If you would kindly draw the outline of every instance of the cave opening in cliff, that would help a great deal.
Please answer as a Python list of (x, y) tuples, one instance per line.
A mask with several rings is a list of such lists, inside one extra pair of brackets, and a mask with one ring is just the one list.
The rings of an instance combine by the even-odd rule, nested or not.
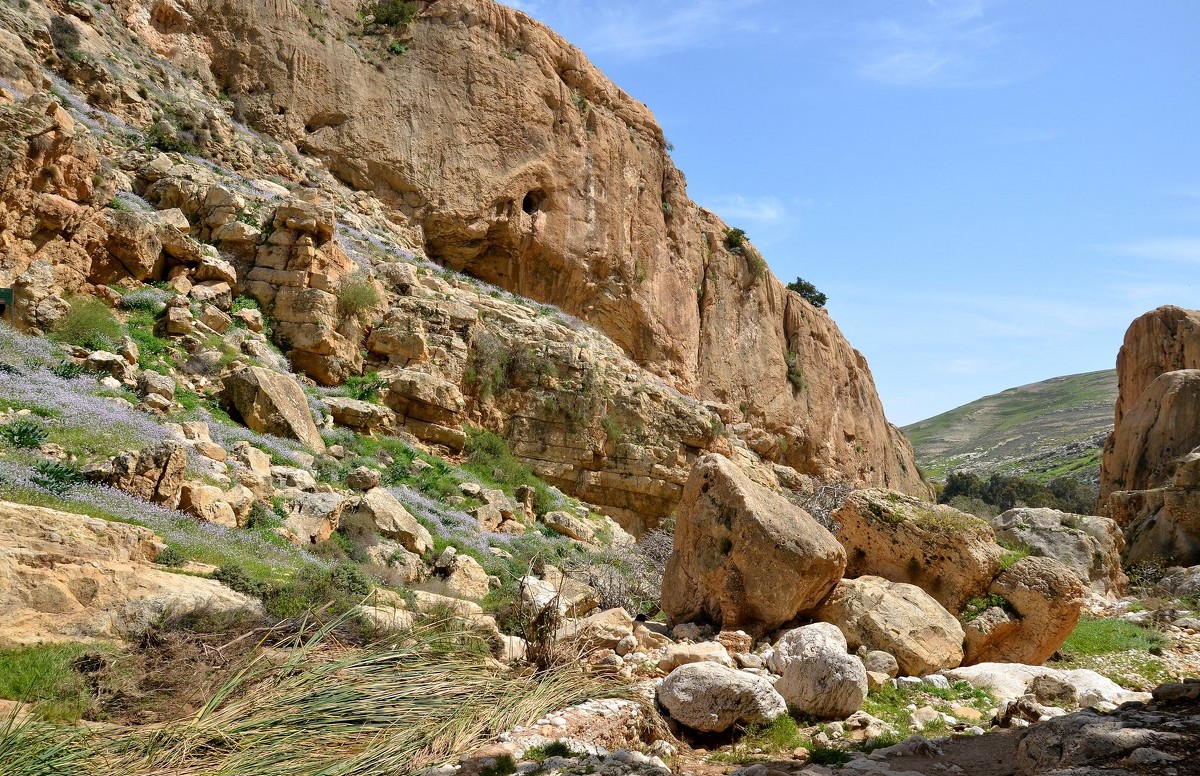
[(522, 202), (522, 209), (525, 213), (530, 215), (541, 210), (544, 203), (547, 197), (546, 193), (540, 189), (535, 189), (528, 192), (525, 196)]

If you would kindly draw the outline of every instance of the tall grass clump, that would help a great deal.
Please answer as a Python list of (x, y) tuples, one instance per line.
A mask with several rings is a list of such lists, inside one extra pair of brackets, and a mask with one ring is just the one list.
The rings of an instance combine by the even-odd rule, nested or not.
[(68, 311), (55, 327), (52, 333), (52, 339), (93, 350), (115, 350), (125, 332), (124, 327), (108, 306), (95, 297), (75, 297), (70, 300)]
[(414, 773), (481, 745), (497, 731), (528, 723), (553, 710), (594, 698), (623, 696), (628, 692), (612, 681), (569, 668), (529, 677), (489, 667), (487, 644), (476, 634), (443, 622), (400, 634), (393, 646), (360, 649), (340, 647), (334, 635), (342, 620), (333, 620), (302, 644), (296, 643), (285, 661), (261, 656), (230, 678), (192, 719), (146, 732), (134, 731), (104, 747), (119, 754), (107, 766), (129, 776), (170, 773), (179, 776), (232, 776), (252, 773), (267, 776), (352, 776), (385, 773)]
[(339, 310), (346, 316), (358, 316), (379, 304), (381, 300), (380, 294), (370, 275), (364, 271), (359, 270), (343, 278), (338, 291)]

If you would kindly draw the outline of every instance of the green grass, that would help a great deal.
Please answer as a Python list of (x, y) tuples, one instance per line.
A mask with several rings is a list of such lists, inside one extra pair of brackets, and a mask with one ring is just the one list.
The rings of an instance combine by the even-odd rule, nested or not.
[(1089, 618), (1081, 620), (1061, 648), (1060, 652), (1081, 656), (1093, 656), (1133, 650), (1147, 651), (1168, 646), (1170, 641), (1162, 634), (1134, 623), (1112, 618)]
[(1030, 555), (1030, 551), (1028, 547), (1017, 547), (1005, 542), (999, 542), (1004, 549), (999, 562), (1001, 570), (1008, 570), (1018, 562)]
[[(937, 688), (924, 685), (918, 688), (898, 687), (889, 684), (869, 693), (862, 710), (892, 725), (903, 735), (909, 730), (910, 704), (919, 707), (930, 705), (948, 713), (952, 704), (967, 706), (983, 711), (995, 706), (996, 700), (991, 694), (964, 681), (953, 682), (949, 688)], [(886, 745), (896, 742), (890, 738), (868, 743), (868, 749), (877, 745)], [(935, 730), (933, 726), (925, 730)]]
[(495, 433), (470, 427), (465, 451), (467, 459), (463, 467), (494, 487), (498, 487), (511, 496), (518, 486), (525, 485), (535, 490), (534, 509), (540, 514), (554, 508), (556, 500), (549, 487), (533, 473), (531, 469), (512, 454), (506, 441)]
[(53, 722), (72, 723), (79, 720), (92, 703), (92, 696), (84, 679), (73, 667), (73, 661), (86, 651), (97, 649), (94, 645), (71, 643), (67, 644), (42, 645), (0, 650), (0, 698), (35, 704), (34, 713), (38, 718)]
[(797, 748), (811, 749), (812, 745), (811, 739), (801, 733), (796, 719), (788, 714), (784, 714), (767, 723), (755, 723), (747, 726), (743, 734), (730, 749), (716, 752), (708, 759), (712, 762), (739, 765), (746, 765), (788, 756)]
[(51, 335), (53, 339), (93, 350), (114, 350), (126, 332), (124, 326), (116, 317), (110, 308), (96, 297), (75, 297), (70, 299), (68, 312), (56, 325)]
[[(913, 443), (920, 466), (937, 480), (966, 463), (969, 454), (973, 465), (982, 464), (988, 467), (985, 474), (1006, 468), (1043, 484), (1065, 475), (1085, 480), (1099, 471), (1100, 450), (1094, 449), (1064, 457), (1043, 457), (1043, 452), (1066, 443), (1094, 439), (1112, 424), (1112, 407), (1116, 397), (1115, 369), (1089, 373), (1055, 378), (988, 396), (901, 429)], [(975, 454), (981, 449), (989, 451), (981, 457)]]

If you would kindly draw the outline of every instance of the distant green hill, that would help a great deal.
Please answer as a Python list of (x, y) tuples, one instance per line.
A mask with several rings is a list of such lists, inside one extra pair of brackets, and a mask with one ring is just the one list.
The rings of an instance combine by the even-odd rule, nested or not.
[(902, 428), (915, 447), (917, 460), (931, 479), (940, 480), (950, 471), (965, 470), (985, 475), (995, 473), (1023, 475), (1044, 482), (1066, 475), (1091, 483), (1098, 482), (1101, 454), (1105, 438), (1112, 426), (1117, 389), (1116, 370), (1101, 371), (1065, 376), (1006, 390)]

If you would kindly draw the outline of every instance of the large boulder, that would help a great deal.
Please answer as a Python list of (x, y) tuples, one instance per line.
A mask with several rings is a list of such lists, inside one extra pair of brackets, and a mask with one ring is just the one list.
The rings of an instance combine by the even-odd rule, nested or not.
[(710, 662), (698, 662), (683, 665), (673, 670), (657, 687), (657, 699), (674, 720), (687, 727), (700, 732), (722, 732), (736, 724), (765, 723), (787, 713), (787, 703), (765, 678)]
[(999, 540), (1011, 546), (1026, 549), (1032, 556), (1052, 558), (1062, 563), (1079, 577), (1083, 584), (1099, 595), (1116, 598), (1123, 594), (1127, 581), (1121, 567), (1121, 553), (1125, 542), (1119, 526), (1111, 519), (1065, 513), (1054, 509), (1021, 507), (1007, 511), (992, 520), (991, 524)]
[(116, 640), (134, 638), (167, 616), (200, 611), (219, 613), (241, 610), (262, 611), (259, 603), (213, 580), (167, 572), (153, 563), (164, 546), (150, 529), (37, 507), (0, 502), (0, 605), (5, 613), (0, 632), (0, 648), (63, 641)]
[(392, 494), (382, 487), (375, 487), (365, 493), (342, 514), (340, 526), (352, 534), (367, 536), (378, 535), (396, 541), (408, 551), (420, 555), (433, 548), (433, 540), (428, 530), (418, 522)]
[(324, 452), (325, 445), (313, 420), (305, 394), (299, 384), (290, 376), (261, 367), (246, 367), (224, 377), (222, 400), (249, 427), (255, 431), (298, 440), (318, 452)]
[(1072, 688), (1074, 696), (1074, 705), (1085, 706), (1103, 702), (1119, 704), (1133, 700), (1148, 700), (1148, 694), (1126, 690), (1111, 680), (1089, 669), (1074, 669), (1064, 670), (1041, 666), (1002, 662), (985, 662), (943, 671), (943, 675), (953, 682), (966, 681), (974, 687), (986, 690), (1001, 702), (1019, 699), (1032, 691), (1036, 682), (1048, 677)]
[(826, 719), (844, 719), (860, 709), (868, 691), (866, 670), (860, 658), (847, 653), (847, 642), (838, 628), (828, 623), (817, 623), (788, 631), (781, 639), (769, 661), (771, 668), (782, 674), (775, 687), (790, 707), (814, 717)]
[(920, 588), (904, 583), (894, 583), (879, 577), (867, 576), (856, 579), (843, 579), (825, 602), (814, 614), (817, 619), (837, 625), (846, 638), (849, 649), (855, 650), (862, 646), (892, 654), (898, 663), (899, 671), (905, 675), (922, 676), (959, 665), (963, 657), (963, 630), (957, 619)]
[(778, 494), (754, 483), (728, 459), (711, 453), (698, 460), (687, 482), (677, 514), (674, 547), (664, 574), (661, 606), (671, 620), (679, 622), (707, 619), (720, 623), (725, 630), (741, 629), (758, 633), (772, 630), (818, 604), (833, 589), (845, 566), (845, 554), (832, 535), (805, 512)]
[(878, 490), (854, 491), (831, 517), (840, 527), (835, 534), (847, 553), (846, 577), (871, 575), (916, 585), (926, 591), (950, 612), (958, 612), (967, 601), (983, 593), (998, 570), (1003, 550), (994, 540), (992, 529), (986, 521), (948, 506), (930, 503), (897, 493)]
[(134, 451), (123, 451), (109, 461), (90, 465), (84, 468), (83, 473), (89, 480), (124, 491), (141, 499), (173, 509), (178, 506), (187, 466), (186, 446), (178, 442), (169, 440)]
[(562, 624), (557, 633), (557, 638), (561, 641), (573, 643), (579, 650), (585, 652), (595, 650), (615, 648), (622, 639), (634, 634), (634, 619), (622, 608), (614, 608), (599, 612), (578, 620), (570, 620)]
[(1004, 606), (990, 606), (975, 618), (964, 623), (965, 638), (965, 664), (984, 662), (1005, 662), (1039, 664), (1048, 659), (1064, 642), (1078, 622), (1084, 604), (1084, 587), (1079, 578), (1062, 564), (1052, 559), (1029, 556), (1019, 561), (998, 576), (989, 588), (989, 595), (1004, 599)]
[(298, 492), (286, 506), (287, 516), (284, 521), (284, 528), (287, 536), (295, 543), (302, 546), (315, 545), (328, 539), (339, 526), (343, 512), (349, 500), (337, 493), (318, 493)]

